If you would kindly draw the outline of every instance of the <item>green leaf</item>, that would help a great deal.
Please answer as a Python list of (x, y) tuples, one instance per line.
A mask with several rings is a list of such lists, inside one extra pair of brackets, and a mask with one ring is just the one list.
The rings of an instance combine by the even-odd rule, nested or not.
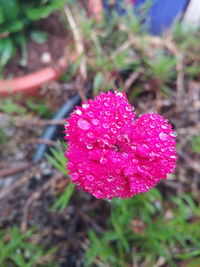
[(59, 209), (60, 211), (64, 211), (64, 210), (67, 206), (69, 202), (70, 198), (71, 198), (75, 188), (75, 184), (74, 184), (70, 182), (67, 186), (67, 187), (64, 192), (64, 193), (60, 195), (60, 196), (53, 205), (52, 208), (53, 209)]
[(3, 11), (1, 5), (0, 7), (0, 24), (4, 22), (4, 16)]
[(22, 115), (26, 114), (26, 109), (17, 104), (15, 104), (12, 100), (8, 98), (9, 99), (6, 99), (0, 100), (0, 110), (9, 114), (17, 114)]
[(4, 39), (0, 39), (0, 65), (1, 67), (7, 64), (8, 61), (12, 58), (15, 53), (15, 48), (13, 42), (10, 38), (6, 38)]
[(58, 6), (53, 4), (45, 6), (38, 6), (37, 8), (33, 7), (29, 6), (31, 5), (26, 5), (24, 10), (25, 14), (29, 20), (33, 20), (34, 21), (39, 20), (39, 19), (48, 17), (51, 13), (57, 9), (58, 9)]
[(192, 150), (197, 153), (200, 153), (200, 135), (195, 136), (192, 140)]
[(200, 257), (196, 257), (198, 258), (193, 259), (184, 265), (186, 267), (195, 267), (200, 266)]
[(4, 20), (7, 21), (12, 21), (16, 20), (19, 14), (20, 10), (20, 8), (18, 0), (1, 0), (0, 3), (1, 8), (4, 16)]
[(48, 38), (48, 33), (43, 31), (35, 31), (37, 30), (33, 31), (30, 33), (30, 35), (33, 41), (35, 41), (37, 43), (42, 44), (46, 42)]
[(95, 76), (93, 84), (93, 93), (96, 94), (97, 94), (99, 89), (103, 82), (103, 74), (100, 72), (98, 72)]
[(17, 35), (16, 42), (20, 47), (21, 57), (19, 62), (20, 66), (24, 66), (23, 67), (27, 66), (28, 54), (28, 50), (27, 41), (25, 35), (21, 32)]
[(5, 26), (3, 32), (7, 31), (8, 32), (12, 33), (20, 31), (24, 28), (25, 25), (25, 21), (23, 19), (19, 20), (18, 18), (18, 20), (6, 25), (6, 28)]

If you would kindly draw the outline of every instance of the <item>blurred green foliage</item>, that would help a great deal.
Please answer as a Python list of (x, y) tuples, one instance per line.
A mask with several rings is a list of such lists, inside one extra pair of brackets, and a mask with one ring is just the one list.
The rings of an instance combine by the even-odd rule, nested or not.
[(196, 135), (198, 136), (193, 137), (192, 142), (192, 150), (197, 153), (200, 153), (200, 135)]
[[(28, 0), (30, 1), (22, 0), (0, 0), (0, 37), (0, 69), (7, 64), (7, 63), (15, 54), (17, 47), (20, 47), (22, 57), (20, 61), (21, 65), (26, 65), (27, 51), (26, 31), (32, 26), (34, 22), (40, 19), (48, 17), (53, 11), (57, 10), (62, 9), (65, 2), (64, 0)], [(33, 39), (40, 42), (43, 42), (45, 33), (37, 31), (37, 33), (32, 33)]]
[[(53, 166), (59, 170), (64, 174), (67, 176), (66, 164), (67, 160), (65, 156), (64, 155), (64, 145), (61, 143), (59, 143), (56, 148), (50, 148), (51, 155), (47, 154), (46, 155), (47, 160), (53, 165), (51, 166)], [(67, 206), (73, 194), (75, 187), (75, 186), (69, 179), (69, 182), (64, 192), (58, 198), (54, 204), (53, 203), (52, 209), (59, 209), (60, 211), (64, 211), (64, 210)]]
[(200, 241), (199, 222), (200, 210), (199, 208), (188, 194), (181, 197), (174, 197), (171, 201), (171, 208), (167, 208), (161, 194), (157, 189), (154, 189), (145, 194), (136, 196), (130, 199), (123, 200), (115, 199), (110, 202), (111, 208), (110, 218), (107, 225), (107, 229), (101, 235), (96, 233), (92, 230), (89, 231), (89, 238), (90, 240), (89, 247), (86, 251), (86, 261), (88, 266), (92, 266), (98, 259), (102, 264), (107, 264), (110, 266), (127, 266), (127, 264), (133, 264), (135, 257), (140, 262), (145, 262), (147, 266), (154, 266), (159, 257), (163, 257), (166, 263), (170, 266), (176, 266), (176, 260), (186, 260), (194, 257), (200, 255)]
[(35, 266), (40, 267), (44, 266), (51, 267), (56, 266), (54, 262), (48, 263), (41, 263), (43, 257), (49, 255), (55, 251), (55, 249), (47, 250), (47, 251), (39, 245), (34, 243), (30, 242), (30, 238), (33, 236), (34, 232), (33, 230), (29, 230), (22, 234), (17, 226), (13, 226), (15, 227), (8, 229), (5, 231), (0, 230), (0, 267), (33, 267)]

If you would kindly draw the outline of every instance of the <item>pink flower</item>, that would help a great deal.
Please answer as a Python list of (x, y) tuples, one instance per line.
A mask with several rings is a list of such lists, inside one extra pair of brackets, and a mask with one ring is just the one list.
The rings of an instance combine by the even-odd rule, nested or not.
[(138, 119), (134, 120), (135, 113), (133, 112), (133, 108), (128, 102), (124, 93), (119, 92), (109, 93), (102, 93), (93, 100), (91, 100), (76, 109), (67, 120), (65, 126), (66, 139), (68, 139), (68, 150), (66, 154), (68, 161), (67, 167), (73, 183), (77, 184), (78, 188), (81, 188), (98, 198), (106, 198), (111, 199), (117, 197), (124, 198), (131, 197), (137, 194), (145, 192), (152, 188), (162, 179), (166, 179), (168, 173), (172, 173), (176, 167), (175, 133), (168, 121), (158, 114), (150, 113), (140, 116)]

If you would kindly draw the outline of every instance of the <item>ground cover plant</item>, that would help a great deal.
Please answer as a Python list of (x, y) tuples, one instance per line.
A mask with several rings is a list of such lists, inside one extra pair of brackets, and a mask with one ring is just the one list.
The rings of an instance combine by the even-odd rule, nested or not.
[[(1, 242), (0, 257), (2, 266), (179, 266), (199, 266), (200, 262), (199, 221), (200, 217), (199, 180), (199, 98), (200, 79), (199, 74), (200, 63), (199, 52), (199, 31), (186, 31), (178, 24), (172, 32), (160, 37), (151, 36), (140, 30), (139, 21), (128, 11), (127, 16), (120, 17), (114, 13), (105, 18), (102, 23), (95, 22), (93, 18), (89, 18), (83, 2), (68, 1), (64, 12), (64, 26), (70, 31), (72, 38), (71, 44), (66, 48), (78, 58), (63, 75), (60, 81), (51, 83), (42, 87), (39, 92), (39, 98), (24, 98), (19, 96), (0, 100), (0, 148), (1, 152), (0, 169), (0, 216)], [(78, 93), (83, 101), (110, 90), (124, 92), (139, 114), (157, 112), (169, 120), (177, 134), (176, 138), (178, 159), (176, 171), (170, 175), (155, 188), (146, 193), (127, 199), (99, 200), (76, 188), (71, 182), (68, 173), (65, 169), (67, 158), (63, 157), (67, 146), (63, 142), (64, 136), (63, 132), (65, 120), (56, 121), (51, 119), (52, 113), (57, 111), (74, 93)], [(37, 165), (32, 163), (33, 154), (39, 143), (44, 142), (41, 137), (46, 125), (60, 125), (61, 134), (54, 140), (47, 140), (50, 151)]]
[(2, 0), (0, 4), (0, 37), (1, 35), (0, 44), (0, 68), (2, 69), (15, 54), (18, 47), (21, 51), (21, 58), (19, 64), (24, 67), (27, 63), (27, 33), (37, 42), (41, 43), (45, 42), (47, 37), (47, 33), (43, 32), (38, 29), (33, 27), (34, 23), (40, 19), (48, 17), (53, 11), (61, 9), (63, 7), (64, 1), (62, 0), (57, 1), (51, 0), (29, 1), (7, 0)]

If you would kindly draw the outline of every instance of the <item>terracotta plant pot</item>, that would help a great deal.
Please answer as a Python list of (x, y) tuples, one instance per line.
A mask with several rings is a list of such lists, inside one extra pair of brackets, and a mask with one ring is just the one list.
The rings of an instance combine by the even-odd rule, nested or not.
[(37, 94), (37, 91), (40, 86), (50, 81), (57, 80), (63, 72), (67, 67), (67, 63), (62, 60), (62, 61), (57, 62), (59, 63), (54, 67), (49, 66), (30, 74), (10, 80), (0, 80), (0, 98), (5, 97), (13, 94), (20, 93), (27, 95), (32, 95), (32, 96)]
[(101, 22), (103, 18), (103, 7), (102, 0), (88, 0), (89, 10), (90, 14), (97, 20), (95, 21)]

